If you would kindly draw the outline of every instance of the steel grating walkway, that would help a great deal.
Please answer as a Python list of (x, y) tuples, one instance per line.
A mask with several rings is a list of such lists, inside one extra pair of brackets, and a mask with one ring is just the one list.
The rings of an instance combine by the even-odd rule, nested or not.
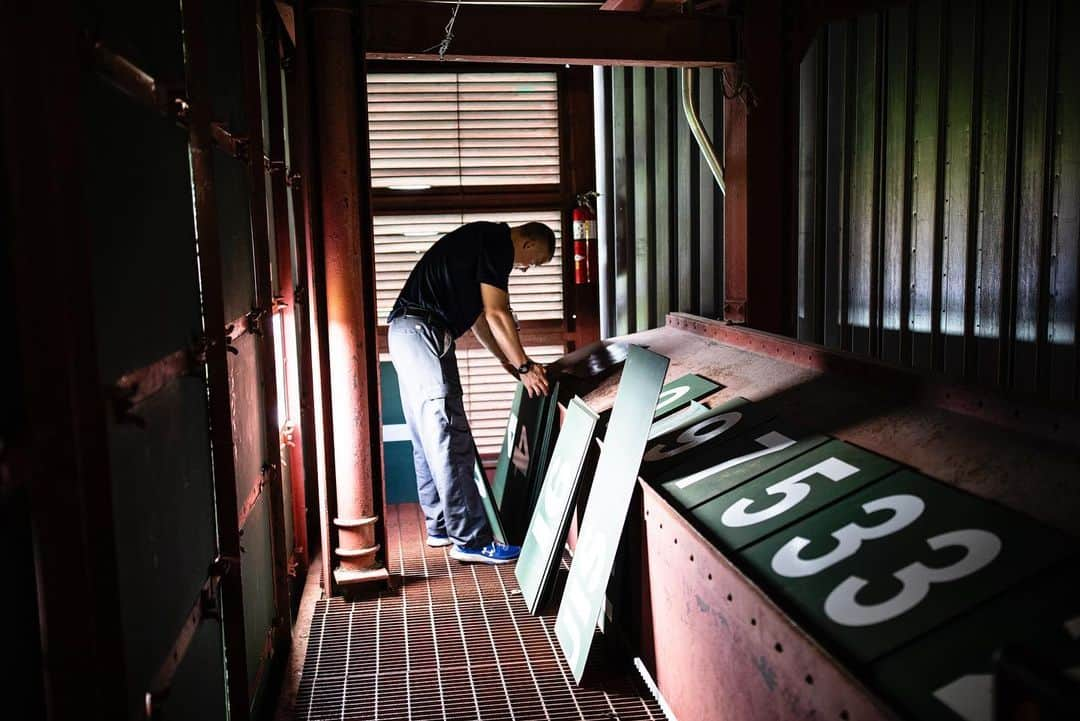
[(427, 549), (422, 514), (417, 504), (388, 506), (387, 529), (393, 573), (399, 574), (400, 588), (380, 593), (378, 597), (347, 603), (339, 598), (319, 601), (313, 616), (304, 667), (294, 709), (297, 721), (322, 721), (347, 719), (428, 721), (575, 720), (664, 721), (663, 713), (627, 664), (580, 688), (576, 686), (554, 638), (554, 616), (530, 616), (518, 591), (512, 566), (463, 565), (449, 558), (445, 549)]

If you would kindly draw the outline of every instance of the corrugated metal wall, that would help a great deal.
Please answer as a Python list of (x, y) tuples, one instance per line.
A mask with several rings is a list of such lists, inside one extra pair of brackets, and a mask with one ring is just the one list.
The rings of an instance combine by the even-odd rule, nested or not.
[[(604, 100), (599, 119), (598, 151), (602, 257), (601, 307), (607, 335), (619, 335), (662, 325), (668, 311), (686, 311), (716, 318), (721, 313), (723, 296), (723, 197), (699, 151), (683, 115), (678, 70), (618, 67), (597, 72)], [(704, 124), (720, 151), (723, 135), (723, 97), (719, 70), (695, 70), (698, 107)]]
[(816, 40), (801, 65), (798, 165), (798, 337), (900, 363), (1056, 399), (1078, 398), (1077, 299), (1080, 192), (1080, 5), (1066, 0), (956, 0), (952, 2), (922, 2), (826, 27)]

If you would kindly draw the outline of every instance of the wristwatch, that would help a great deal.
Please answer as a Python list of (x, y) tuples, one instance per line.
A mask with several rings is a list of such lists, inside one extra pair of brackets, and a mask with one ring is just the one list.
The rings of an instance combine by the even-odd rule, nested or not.
[(520, 375), (526, 374), (530, 371), (534, 364), (532, 360), (528, 358), (526, 358), (524, 363), (516, 368), (517, 373)]

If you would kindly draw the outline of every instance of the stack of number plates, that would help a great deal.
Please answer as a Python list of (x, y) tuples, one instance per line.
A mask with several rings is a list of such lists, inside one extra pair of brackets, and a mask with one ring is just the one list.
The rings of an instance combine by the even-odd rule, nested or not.
[(882, 696), (914, 719), (991, 719), (994, 652), (1018, 642), (1031, 649), (1063, 678), (1080, 679), (1080, 568), (1074, 540), (1017, 512), (968, 494), (863, 449), (788, 422), (762, 405), (738, 398), (713, 409), (699, 407), (693, 416), (648, 443), (640, 473), (719, 549), (757, 581), (786, 612)]

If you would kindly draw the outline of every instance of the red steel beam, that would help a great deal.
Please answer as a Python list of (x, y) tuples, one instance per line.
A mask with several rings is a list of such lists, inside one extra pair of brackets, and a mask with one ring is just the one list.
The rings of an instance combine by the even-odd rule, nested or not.
[(358, 3), (344, 0), (318, 0), (309, 4), (314, 68), (315, 123), (312, 128), (318, 140), (320, 213), (324, 252), (326, 311), (331, 389), (335, 479), (337, 511), (332, 520), (338, 531), (336, 583), (346, 585), (382, 580), (388, 577), (379, 530), (382, 517), (382, 471), (378, 368), (375, 327), (374, 238), (371, 224), (370, 179), (366, 104), (366, 74), (363, 61), (363, 16)]
[(286, 154), (286, 128), (282, 93), (281, 34), (287, 31), (280, 20), (270, 16), (264, 23), (267, 88), (267, 119), (270, 132), (265, 140), (267, 161), (270, 167), (281, 168), (282, 172), (271, 172), (270, 179), (274, 232), (274, 251), (277, 267), (277, 286), (275, 290), (275, 311), (270, 322), (281, 324), (275, 336), (278, 343), (285, 412), (280, 421), (284, 427), (280, 435), (285, 448), (291, 484), (291, 522), (293, 526), (293, 547), (289, 552), (299, 554), (302, 566), (298, 571), (304, 573), (307, 567), (306, 556), (308, 547), (305, 511), (306, 497), (305, 436), (309, 429), (300, 421), (300, 395), (298, 347), (298, 313), (295, 290), (296, 281), (292, 253), (292, 230), (289, 216), (287, 179), (290, 169), (284, 166)]
[[(267, 169), (264, 159), (261, 83), (260, 0), (244, 0), (241, 4), (240, 44), (243, 72), (242, 88), (248, 127), (248, 138), (245, 146), (250, 190), (249, 208), (252, 251), (255, 280), (255, 308), (248, 315), (248, 330), (255, 333), (262, 377), (260, 387), (263, 403), (262, 425), (264, 429), (263, 468), (262, 478), (269, 487), (268, 500), (271, 536), (272, 582), (276, 624), (291, 627), (291, 607), (288, 588), (288, 569), (290, 550), (286, 546), (285, 512), (280, 470), (280, 430), (277, 419), (278, 412), (277, 361), (275, 350), (276, 327), (272, 315), (271, 267), (266, 192)], [(292, 638), (288, 633), (278, 636), (284, 648)]]
[[(617, 65), (710, 67), (735, 61), (735, 21), (721, 16), (653, 15), (623, 12), (603, 12), (595, 8), (479, 5), (462, 4), (458, 12), (446, 59), (465, 61), (589, 65)], [(368, 59), (439, 60), (437, 49), (445, 35), (452, 6), (440, 3), (376, 1), (365, 3), (366, 49)]]

